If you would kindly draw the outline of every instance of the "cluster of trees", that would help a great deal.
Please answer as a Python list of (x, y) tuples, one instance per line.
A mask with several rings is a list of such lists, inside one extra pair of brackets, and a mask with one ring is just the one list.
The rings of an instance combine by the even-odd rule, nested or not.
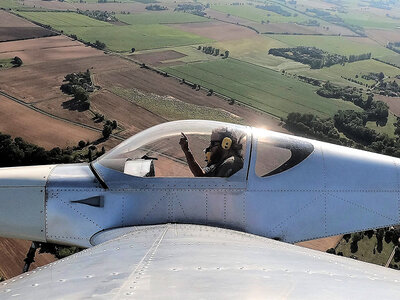
[(98, 3), (107, 3), (109, 1), (105, 0), (98, 0)]
[(97, 10), (91, 11), (88, 10), (84, 11), (78, 9), (77, 12), (78, 13), (89, 17), (95, 19), (106, 22), (113, 22), (117, 21), (116, 17), (112, 14), (106, 11), (101, 11)]
[(18, 67), (22, 66), (23, 62), (21, 58), (17, 56), (15, 56), (11, 61), (11, 65), (12, 63), (14, 67)]
[(322, 83), (320, 80), (304, 76), (300, 75), (298, 75), (298, 79), (309, 84), (316, 86), (321, 86), (321, 82)]
[[(386, 134), (378, 134), (375, 130), (365, 127), (366, 119), (365, 114), (351, 111), (340, 111), (335, 115), (334, 119), (330, 118), (322, 119), (311, 114), (290, 113), (285, 120), (285, 127), (292, 132), (296, 134), (305, 136), (309, 138), (316, 138), (328, 142), (350, 147), (354, 147), (369, 151), (393, 156), (400, 157), (400, 140), (388, 137)], [(347, 138), (340, 137), (339, 131), (343, 132)], [(399, 125), (400, 128), (400, 120)]]
[(63, 149), (57, 147), (48, 151), (43, 148), (33, 144), (31, 144), (19, 137), (13, 138), (9, 135), (0, 133), (0, 167), (6, 167), (30, 165), (56, 164), (63, 163), (70, 163), (79, 161), (83, 158), (73, 154), (73, 150), (69, 148)]
[(348, 61), (347, 57), (345, 56), (334, 54), (330, 54), (318, 48), (312, 47), (299, 46), (294, 48), (273, 48), (269, 50), (269, 54), (276, 56), (280, 56), (309, 65), (313, 69), (319, 69), (323, 67), (327, 67), (336, 64), (343, 64)]
[(366, 60), (370, 59), (371, 57), (371, 53), (365, 53), (363, 54), (355, 55), (351, 55), (348, 57), (348, 61), (349, 63), (357, 61)]
[(108, 120), (107, 119), (103, 127), (102, 134), (104, 138), (104, 139), (108, 139), (111, 134), (112, 134), (112, 130), (116, 129), (118, 125), (116, 120), (112, 121)]
[(342, 87), (336, 86), (332, 84), (329, 81), (321, 87), (317, 92), (317, 94), (323, 97), (330, 98), (335, 98), (340, 99), (351, 102), (365, 110), (363, 113), (367, 121), (376, 121), (386, 125), (388, 114), (388, 108), (387, 104), (381, 101), (375, 101), (373, 98), (373, 94), (369, 94), (365, 100), (362, 93), (358, 91), (356, 87)]
[(65, 94), (73, 95), (75, 100), (81, 103), (83, 109), (90, 109), (89, 92), (94, 92), (94, 88), (91, 79), (91, 75), (89, 69), (85, 72), (73, 73), (66, 75), (64, 80), (67, 83), (62, 84), (60, 88)]
[(309, 26), (314, 26), (319, 27), (320, 25), (320, 24), (317, 20), (313, 19), (308, 19), (307, 21), (301, 22), (296, 22), (300, 25)]
[(256, 5), (255, 7), (259, 9), (265, 10), (269, 11), (274, 12), (281, 15), (286, 17), (290, 17), (291, 15), (291, 13), (283, 9), (282, 8), (281, 6), (277, 5)]
[(383, 72), (377, 73), (369, 72), (371, 73), (365, 74), (364, 73), (361, 77), (364, 79), (369, 80), (381, 81), (383, 80), (385, 76)]
[(217, 56), (220, 56), (224, 58), (228, 58), (229, 56), (229, 52), (227, 49), (224, 53), (220, 53), (220, 49), (219, 48), (215, 48), (211, 46), (198, 46), (198, 48), (196, 49), (200, 50), (206, 54)]
[(155, 11), (160, 11), (167, 10), (169, 9), (165, 6), (162, 6), (158, 4), (152, 4), (145, 7), (146, 10)]
[[(371, 254), (381, 253), (383, 249), (383, 240), (387, 244), (393, 243), (395, 246), (399, 246), (400, 231), (398, 227), (388, 227), (375, 230), (369, 230), (362, 232), (358, 232), (351, 234), (345, 234), (343, 237), (346, 243), (350, 243), (350, 251), (354, 254), (358, 252), (359, 248), (358, 243), (365, 238), (371, 239), (375, 235), (377, 242), (374, 246), (374, 248), (369, 250), (373, 253)], [(396, 247), (395, 253), (393, 258), (395, 263), (400, 262), (400, 249)], [(336, 252), (336, 249), (330, 248), (325, 252), (338, 255), (343, 257), (343, 252)], [(388, 266), (395, 269), (399, 269), (399, 266), (396, 264), (391, 264)], [(357, 259), (357, 256), (351, 254), (351, 258)]]
[(337, 64), (341, 64), (343, 65), (347, 62), (353, 62), (361, 60), (370, 59), (371, 57), (371, 53), (367, 53), (358, 55), (351, 55), (348, 57), (341, 55), (335, 54), (331, 54), (315, 47), (300, 46), (293, 48), (273, 48), (269, 50), (269, 54), (283, 57), (309, 65), (313, 69), (319, 69), (324, 67), (328, 67)]
[(379, 84), (375, 85), (374, 89), (380, 91), (380, 94), (393, 97), (397, 97), (400, 96), (400, 88), (398, 84), (394, 79), (393, 81), (389, 82), (391, 81), (383, 82), (385, 81), (380, 81)]
[(204, 9), (208, 6), (209, 8), (209, 4), (208, 3), (205, 7), (201, 4), (192, 4), (188, 3), (186, 4), (178, 4), (178, 6), (173, 10), (176, 11), (181, 11), (193, 14), (200, 16), (205, 16), (206, 14), (204, 11)]
[(97, 39), (95, 43), (87, 43), (91, 46), (100, 50), (104, 50), (106, 48), (106, 44), (98, 40)]
[(285, 120), (285, 127), (290, 131), (297, 134), (300, 134), (309, 138), (316, 138), (327, 142), (343, 144), (340, 141), (340, 137), (339, 133), (335, 127), (332, 119), (330, 118), (322, 119), (314, 115), (310, 114), (302, 114), (293, 112), (288, 114), (287, 118)]

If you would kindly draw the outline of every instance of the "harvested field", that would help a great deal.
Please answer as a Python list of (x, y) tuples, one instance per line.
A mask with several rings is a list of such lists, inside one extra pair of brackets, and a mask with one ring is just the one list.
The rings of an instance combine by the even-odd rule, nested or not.
[(172, 60), (181, 58), (186, 56), (186, 55), (173, 50), (168, 50), (164, 51), (160, 51), (145, 53), (132, 55), (138, 61), (155, 66), (162, 65), (164, 60), (165, 61)]
[(99, 111), (110, 119), (118, 120), (118, 124), (124, 128), (124, 131), (119, 134), (127, 138), (137, 133), (146, 128), (148, 128), (166, 121), (165, 119), (143, 108), (125, 100), (122, 98), (108, 91), (104, 90), (100, 93), (98, 93), (91, 99), (92, 107), (95, 111)]
[(149, 70), (137, 68), (138, 69), (114, 70), (100, 73), (96, 75), (96, 82), (100, 85), (107, 88), (118, 87), (129, 89), (136, 88), (144, 92), (157, 94), (163, 96), (171, 96), (185, 102), (201, 106), (205, 106), (213, 108), (219, 108), (238, 116), (242, 118), (244, 122), (250, 125), (267, 128), (281, 132), (288, 132), (280, 126), (280, 120), (239, 105), (229, 105), (228, 101), (222, 99), (215, 96), (206, 96), (206, 91), (195, 91), (189, 86), (180, 84), (176, 79), (170, 77), (166, 78)]
[[(126, 66), (127, 62), (119, 59), (110, 60), (103, 52), (92, 48), (62, 36), (56, 37), (39, 39), (6, 43), (2, 44), (2, 52), (0, 52), (0, 58), (6, 58), (18, 56), (23, 60), (24, 64), (22, 67), (9, 69), (1, 72), (0, 81), (3, 90), (8, 93), (27, 102), (34, 102), (51, 100), (57, 98), (63, 101), (69, 100), (71, 98), (61, 92), (60, 88), (65, 76), (69, 73), (84, 71), (89, 68), (93, 72), (116, 68), (122, 68)], [(26, 82), (30, 83), (28, 86)]]
[(232, 24), (221, 22), (207, 22), (205, 23), (197, 23), (179, 24), (169, 25), (172, 27), (188, 32), (192, 33), (212, 39), (217, 41), (234, 40), (245, 38), (253, 37), (257, 35), (255, 31), (244, 27)]
[(389, 42), (399, 42), (400, 40), (400, 29), (385, 30), (383, 29), (368, 29), (367, 31), (366, 29), (366, 34), (372, 39), (384, 46)]
[(378, 100), (385, 102), (389, 106), (389, 110), (395, 115), (399, 117), (400, 117), (400, 97), (390, 97), (381, 95), (377, 95), (376, 94), (375, 99)]
[(337, 235), (339, 236), (335, 236), (324, 238), (318, 239), (302, 242), (296, 243), (296, 245), (303, 247), (321, 251), (325, 252), (327, 250), (331, 248), (335, 248), (343, 237), (342, 235)]
[(6, 121), (0, 122), (0, 132), (6, 133), (11, 135), (14, 137), (19, 136), (30, 142), (41, 146), (47, 149), (55, 147), (75, 146), (81, 140), (88, 140), (92, 141), (97, 140), (100, 136), (100, 134), (88, 129), (51, 118), (6, 98), (0, 95), (0, 120), (8, 120)]
[(0, 42), (16, 40), (44, 37), (57, 35), (57, 34), (49, 30), (43, 28), (25, 20), (4, 11), (0, 10)]
[[(1, 275), (8, 279), (21, 274), (24, 264), (24, 260), (29, 249), (31, 245), (31, 241), (20, 240), (18, 239), (0, 238), (0, 275)], [(47, 264), (57, 260), (53, 255), (49, 254), (41, 254), (37, 253), (35, 257), (35, 262), (30, 265), (30, 271), (36, 268)]]

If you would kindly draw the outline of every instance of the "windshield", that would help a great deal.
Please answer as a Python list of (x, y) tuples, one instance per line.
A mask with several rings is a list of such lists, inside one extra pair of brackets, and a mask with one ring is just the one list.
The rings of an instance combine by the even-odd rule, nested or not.
[(100, 158), (98, 162), (104, 166), (130, 175), (144, 177), (194, 177), (188, 166), (187, 161), (179, 143), (183, 132), (187, 138), (191, 152), (202, 168), (206, 167), (207, 163), (205, 157), (204, 149), (209, 146), (212, 132), (219, 129), (228, 129), (243, 137), (240, 142), (242, 145), (241, 154), (243, 158), (246, 148), (246, 141), (249, 131), (248, 127), (221, 122), (209, 121), (201, 121), (192, 120), (188, 121), (180, 121), (165, 123), (148, 129), (128, 139)]

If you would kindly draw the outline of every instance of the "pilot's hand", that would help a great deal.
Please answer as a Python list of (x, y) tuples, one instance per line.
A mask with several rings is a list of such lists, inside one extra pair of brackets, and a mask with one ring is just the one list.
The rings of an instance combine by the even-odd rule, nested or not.
[(186, 136), (185, 134), (181, 132), (181, 137), (179, 143), (182, 149), (185, 153), (189, 151), (188, 141)]

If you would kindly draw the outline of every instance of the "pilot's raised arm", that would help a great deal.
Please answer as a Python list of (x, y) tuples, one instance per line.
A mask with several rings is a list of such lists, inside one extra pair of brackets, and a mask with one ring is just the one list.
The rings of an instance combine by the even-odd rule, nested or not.
[(201, 177), (205, 176), (205, 174), (199, 164), (198, 164), (189, 148), (187, 136), (183, 133), (181, 133), (181, 137), (179, 143), (183, 152), (184, 152), (187, 162), (192, 173), (195, 177)]
[(210, 144), (204, 151), (205, 153), (207, 165), (203, 170), (195, 159), (189, 148), (188, 140), (185, 134), (183, 132), (179, 143), (184, 153), (185, 153), (186, 159), (190, 169), (195, 177), (228, 177), (232, 175), (242, 168), (243, 168), (242, 145), (241, 143), (242, 137), (236, 137), (234, 133), (227, 128), (221, 128), (213, 131), (211, 135)]

